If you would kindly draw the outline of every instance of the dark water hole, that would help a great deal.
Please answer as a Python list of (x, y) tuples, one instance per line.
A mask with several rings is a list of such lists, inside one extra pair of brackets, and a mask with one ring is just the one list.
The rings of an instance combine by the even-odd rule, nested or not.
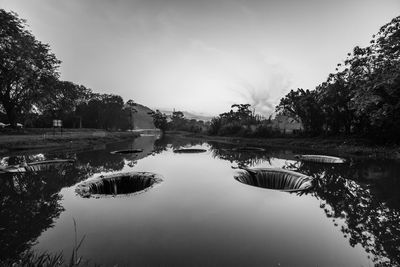
[(235, 177), (236, 180), (242, 183), (253, 186), (264, 188), (284, 191), (291, 192), (308, 190), (313, 187), (313, 178), (296, 172), (282, 169), (264, 168), (266, 169), (251, 169), (245, 170)]
[(101, 176), (95, 179), (81, 183), (82, 184), (77, 185), (76, 192), (83, 197), (97, 196), (108, 195), (124, 195), (128, 194), (137, 193), (145, 190), (162, 181), (159, 175), (151, 173), (143, 172), (133, 172), (129, 173), (122, 173), (104, 176)]
[(234, 151), (243, 152), (263, 152), (267, 151), (263, 148), (257, 147), (252, 147), (248, 146), (250, 147), (239, 147), (231, 149)]
[(143, 152), (143, 149), (128, 149), (124, 150), (118, 150), (110, 152), (112, 154), (128, 154), (139, 153)]
[(202, 153), (208, 151), (205, 149), (197, 149), (186, 148), (182, 149), (176, 149), (175, 148), (174, 153)]
[(321, 155), (296, 155), (296, 159), (297, 158), (302, 161), (317, 163), (337, 164), (345, 163), (347, 161), (343, 158), (331, 156)]

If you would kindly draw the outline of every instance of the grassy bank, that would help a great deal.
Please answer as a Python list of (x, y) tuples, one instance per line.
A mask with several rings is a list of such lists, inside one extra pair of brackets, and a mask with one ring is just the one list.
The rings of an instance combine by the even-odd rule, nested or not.
[(26, 131), (18, 133), (2, 133), (0, 136), (0, 154), (6, 154), (14, 151), (31, 150), (55, 150), (72, 149), (70, 150), (82, 149), (102, 144), (131, 139), (138, 136), (138, 134), (130, 132), (113, 132), (91, 129), (84, 129), (80, 131), (75, 130), (71, 131), (67, 130), (62, 133), (59, 132), (53, 133), (50, 128), (49, 130)]
[(213, 136), (197, 134), (185, 132), (167, 132), (168, 135), (178, 136), (182, 138), (192, 138), (203, 139), (209, 141), (213, 141), (222, 143), (233, 144), (240, 146), (250, 146), (267, 147), (284, 148), (296, 150), (308, 151), (311, 153), (320, 153), (341, 156), (366, 157), (400, 159), (400, 145), (376, 145), (371, 140), (359, 138), (341, 137), (321, 137), (307, 138), (303, 137), (269, 138), (250, 138)]

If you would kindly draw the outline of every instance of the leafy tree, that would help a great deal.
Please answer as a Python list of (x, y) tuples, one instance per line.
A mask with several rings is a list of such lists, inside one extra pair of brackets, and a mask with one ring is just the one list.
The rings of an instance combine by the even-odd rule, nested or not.
[(164, 134), (168, 127), (167, 116), (159, 111), (160, 110), (156, 110), (156, 112), (154, 112), (151, 114), (153, 118), (153, 120), (155, 127), (161, 130)]
[(81, 85), (78, 85), (68, 81), (61, 81), (54, 79), (51, 84), (52, 88), (43, 98), (37, 106), (43, 117), (45, 117), (48, 125), (47, 126), (51, 123), (52, 119), (63, 119), (63, 125), (67, 127), (80, 126), (81, 122), (81, 117), (76, 114), (77, 107), (83, 103), (87, 101), (92, 93), (91, 90)]
[(361, 130), (371, 133), (375, 136), (384, 136), (390, 138), (397, 138), (400, 134), (400, 33), (400, 15), (389, 23), (383, 26), (375, 37), (374, 35), (370, 46), (365, 48), (356, 47), (354, 50), (354, 55), (346, 60), (346, 64), (351, 74), (350, 80), (354, 85), (354, 96), (351, 102), (352, 107), (359, 119)]
[(351, 108), (350, 103), (353, 93), (350, 86), (349, 86), (344, 73), (337, 73), (339, 74), (329, 76), (328, 82), (323, 83), (316, 88), (316, 96), (318, 105), (321, 109), (325, 126), (325, 130), (331, 134), (339, 134), (343, 132), (349, 135), (354, 117), (354, 112)]
[(0, 9), (0, 101), (8, 117), (9, 122), (16, 127), (17, 119), (22, 111), (29, 112), (34, 104), (38, 102), (46, 91), (52, 89), (47, 86), (48, 81), (58, 76), (57, 69), (60, 62), (50, 50), (49, 45), (44, 44), (37, 40), (30, 31), (26, 30), (26, 24), (25, 20), (19, 18), (16, 13), (10, 12)]
[(302, 122), (305, 130), (313, 134), (319, 134), (322, 132), (323, 124), (323, 117), (321, 108), (317, 100), (317, 95), (316, 91), (305, 90), (300, 88), (296, 90), (291, 90), (285, 97), (281, 99), (279, 104), (276, 108), (276, 111), (293, 117), (298, 120)]
[(129, 126), (132, 131), (134, 128), (134, 126), (133, 113), (137, 113), (138, 111), (134, 107), (138, 105), (131, 99), (127, 101), (124, 108), (126, 113), (128, 114), (129, 120)]
[(171, 117), (170, 128), (176, 130), (184, 130), (185, 120), (183, 112), (179, 111), (174, 111)]
[(82, 116), (83, 126), (90, 128), (100, 128), (108, 130), (115, 129), (121, 129), (128, 128), (127, 123), (128, 121), (126, 112), (124, 112), (124, 103), (122, 97), (117, 95), (107, 94), (92, 94), (89, 101), (78, 106), (76, 113), (80, 116)]
[(311, 91), (300, 89), (292, 91), (283, 98), (277, 107), (277, 111), (287, 113), (300, 119), (303, 123), (306, 131), (310, 133), (320, 132), (322, 124), (325, 130), (333, 134), (350, 133), (368, 136), (382, 140), (400, 140), (400, 15), (381, 28), (371, 41), (369, 46), (362, 48), (357, 46), (353, 49), (353, 53), (348, 53), (347, 57), (343, 64), (337, 64), (336, 73), (329, 75), (327, 81), (317, 86), (315, 90)]

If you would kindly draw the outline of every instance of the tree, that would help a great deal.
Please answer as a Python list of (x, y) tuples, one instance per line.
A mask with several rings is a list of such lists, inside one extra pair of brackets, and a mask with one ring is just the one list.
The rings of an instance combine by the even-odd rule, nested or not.
[(51, 83), (52, 90), (48, 90), (47, 94), (43, 96), (39, 104), (35, 105), (42, 116), (41, 117), (45, 119), (49, 125), (53, 119), (59, 119), (63, 120), (63, 126), (68, 127), (76, 126), (80, 126), (81, 122), (81, 116), (76, 115), (77, 108), (80, 104), (85, 103), (89, 99), (92, 92), (84, 86), (75, 84), (71, 82), (67, 81), (59, 81), (58, 79), (54, 79)]
[(317, 92), (315, 91), (305, 90), (300, 88), (296, 90), (291, 90), (285, 97), (281, 99), (279, 104), (276, 108), (276, 111), (290, 116), (302, 122), (305, 130), (310, 133), (315, 134), (320, 134), (322, 130), (323, 124), (323, 119), (324, 119), (321, 108), (318, 103), (317, 98)]
[(394, 138), (399, 139), (400, 133), (400, 32), (400, 15), (381, 28), (378, 34), (374, 35), (370, 46), (363, 48), (356, 47), (352, 57), (346, 60), (346, 64), (351, 74), (350, 79), (354, 86), (354, 96), (351, 102), (352, 107), (360, 121), (360, 128), (371, 135), (393, 139)]
[(351, 130), (351, 126), (354, 118), (354, 112), (349, 105), (354, 92), (351, 89), (345, 76), (345, 73), (340, 72), (334, 75), (331, 75), (327, 82), (323, 83), (316, 88), (316, 92), (317, 102), (322, 111), (322, 114), (324, 118), (324, 123), (326, 130), (331, 134), (339, 134), (343, 132), (349, 134)]
[(120, 96), (111, 94), (91, 94), (90, 99), (87, 103), (83, 103), (77, 107), (76, 115), (82, 116), (83, 126), (90, 128), (100, 128), (108, 130), (115, 129), (126, 129), (129, 127), (128, 122), (128, 114), (125, 112), (123, 99)]
[(126, 112), (130, 113), (129, 114), (129, 118), (130, 120), (129, 122), (131, 130), (135, 129), (134, 128), (134, 126), (133, 113), (137, 113), (138, 112), (136, 108), (134, 107), (138, 105), (131, 99), (126, 102), (125, 107)]
[(382, 141), (400, 141), (400, 19), (400, 15), (381, 28), (371, 41), (369, 46), (363, 48), (356, 46), (352, 53), (348, 53), (343, 65), (339, 63), (334, 74), (329, 74), (327, 81), (317, 86), (315, 90), (311, 91), (300, 89), (291, 92), (281, 99), (280, 103), (277, 107), (277, 111), (284, 112), (301, 119), (306, 131), (310, 132), (314, 129), (320, 129), (322, 124), (331, 134), (350, 133), (367, 136)]
[(183, 127), (184, 129), (186, 118), (185, 120), (183, 112), (179, 111), (174, 111), (172, 114), (171, 118), (170, 127), (171, 128), (175, 130), (184, 130)]
[(151, 113), (152, 118), (153, 116), (153, 121), (156, 128), (160, 129), (164, 134), (168, 127), (167, 116), (159, 111), (160, 110), (156, 110), (156, 112)]
[(7, 115), (11, 125), (16, 126), (17, 119), (23, 110), (29, 112), (34, 104), (38, 102), (44, 94), (43, 92), (52, 88), (46, 87), (49, 80), (58, 76), (57, 68), (60, 62), (50, 50), (49, 45), (42, 43), (35, 38), (30, 31), (26, 30), (26, 24), (25, 20), (19, 18), (16, 13), (10, 12), (0, 9), (0, 101)]

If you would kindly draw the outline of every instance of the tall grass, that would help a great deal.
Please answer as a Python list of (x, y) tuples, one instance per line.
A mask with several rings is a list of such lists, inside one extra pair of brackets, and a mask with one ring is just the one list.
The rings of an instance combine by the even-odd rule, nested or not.
[(45, 252), (37, 253), (31, 250), (28, 250), (19, 255), (19, 257), (17, 260), (13, 259), (6, 260), (4, 261), (0, 261), (0, 266), (3, 267), (72, 267), (95, 266), (100, 266), (96, 264), (92, 264), (87, 260), (83, 261), (83, 257), (78, 254), (79, 249), (83, 243), (85, 236), (85, 234), (78, 242), (77, 227), (75, 219), (73, 219), (74, 229), (74, 246), (72, 250), (71, 256), (68, 262), (66, 262), (63, 256), (62, 252), (55, 253), (51, 253)]

